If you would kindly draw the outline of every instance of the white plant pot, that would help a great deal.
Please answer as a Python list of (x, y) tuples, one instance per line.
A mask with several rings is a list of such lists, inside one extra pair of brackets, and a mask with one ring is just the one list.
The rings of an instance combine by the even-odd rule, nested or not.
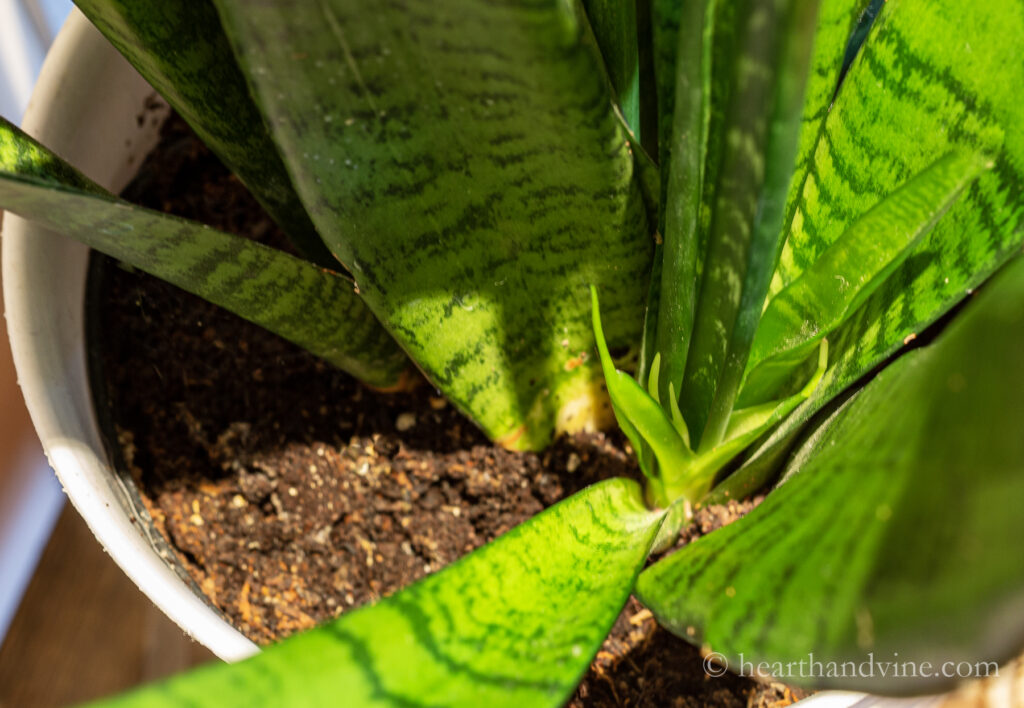
[[(122, 479), (110, 461), (101, 440), (87, 375), (84, 301), (89, 249), (9, 214), (3, 216), (2, 263), (3, 294), (14, 362), (31, 417), (49, 460), (71, 501), (107, 552), (144, 593), (189, 635), (228, 662), (255, 654), (259, 648), (232, 626), (185, 577), (157, 532), (146, 523), (129, 480)], [(22, 124), (23, 129), (111, 192), (119, 192), (132, 178), (145, 156), (157, 144), (159, 127), (167, 111), (154, 108), (155, 92), (76, 9), (72, 13), (49, 53)], [(906, 702), (872, 698), (858, 693), (822, 692), (802, 703), (810, 708), (845, 708), (849, 706), (907, 706)]]
[[(7, 213), (3, 221), (2, 257), (4, 302), (14, 362), (31, 417), (49, 460), (69, 498), (109, 554), (145, 594), (188, 634), (225, 660), (234, 661), (258, 652), (258, 647), (233, 627), (161, 557), (156, 531), (141, 522), (131, 491), (113, 468), (101, 442), (87, 376), (83, 308), (89, 249)], [(79, 12), (75, 9), (50, 50), (23, 121), (24, 130), (115, 194), (125, 186), (158, 139), (159, 125), (167, 112), (153, 112), (154, 91)]]

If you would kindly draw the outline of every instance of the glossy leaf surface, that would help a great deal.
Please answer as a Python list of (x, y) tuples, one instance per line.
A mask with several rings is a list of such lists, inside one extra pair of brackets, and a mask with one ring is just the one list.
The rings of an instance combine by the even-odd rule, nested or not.
[(980, 177), (932, 231), (919, 242), (904, 262), (830, 339), (832, 363), (817, 391), (758, 449), (751, 462), (772, 458), (816, 411), (961, 300), (1018, 250), (1024, 238), (1024, 106), (1017, 87), (1024, 85), (1024, 66), (1018, 61), (1020, 36), (1024, 36), (1024, 6), (1012, 0), (993, 0), (983, 3), (936, 3), (925, 0), (888, 0), (844, 82), (825, 124), (772, 287), (777, 291), (794, 280), (867, 210), (934, 161), (954, 148), (991, 156), (995, 166)]
[[(819, 349), (818, 364), (806, 385), (798, 392), (781, 400), (773, 401), (731, 411), (722, 441), (712, 449), (701, 454), (698, 475), (705, 471), (710, 474), (716, 473), (735, 457), (781, 421), (816, 390), (826, 370), (828, 359), (827, 341), (823, 341)], [(708, 476), (702, 491), (706, 492), (712, 479)], [(703, 493), (696, 500), (704, 502)]]
[(337, 264), (320, 239), (292, 186), (284, 165), (256, 107), (249, 95), (245, 79), (238, 68), (211, 0), (76, 0), (76, 5), (189, 124), (203, 141), (243, 182), (305, 255), (328, 267)]
[(374, 386), (394, 386), (407, 365), (406, 358), (353, 291), (351, 282), (342, 276), (266, 246), (186, 220), (137, 207), (114, 198), (9, 123), (0, 118), (0, 207), (126, 262), (216, 304), (295, 343)]
[[(663, 197), (665, 220), (686, 228), (661, 224), (668, 243), (675, 243), (676, 261), (664, 272), (672, 297), (662, 304), (659, 345), (664, 353), (669, 375), (663, 378), (663, 389), (672, 381), (679, 392), (693, 325), (697, 291), (701, 288), (715, 190), (723, 147), (724, 123), (736, 66), (744, 53), (734, 49), (740, 24), (736, 18), (756, 10), (757, 3), (654, 0), (653, 5), (654, 47), (661, 129), (662, 184), (674, 194), (671, 200)], [(789, 192), (781, 224), (776, 212), (762, 219), (762, 241), (774, 239), (775, 244), (762, 244), (761, 268), (752, 270), (748, 300), (761, 300), (764, 279), (770, 276), (781, 242), (771, 229), (784, 230), (791, 218), (790, 207), (805, 166), (835, 92), (846, 45), (866, 0), (821, 0), (813, 33), (813, 52), (810, 58), (810, 70), (793, 65), (788, 73), (805, 77), (796, 161), (796, 178), (790, 182), (788, 172), (793, 164), (791, 143), (776, 141), (780, 153), (773, 158), (778, 178), (765, 197), (765, 205), (781, 209), (777, 194), (781, 189)], [(747, 305), (747, 325), (737, 332), (731, 376), (718, 418), (719, 428), (724, 422), (728, 403), (743, 367), (744, 351), (756, 322), (757, 306)], [(713, 391), (698, 392), (701, 402), (688, 408), (702, 427)], [(702, 146), (695, 114), (685, 117), (703, 91), (704, 128)], [(701, 145), (699, 172), (672, 166), (680, 157), (686, 166), (697, 154), (686, 145)], [(717, 348), (724, 348), (732, 322), (723, 322)], [(690, 198), (695, 187), (701, 194), (701, 206), (694, 208)], [(719, 318), (705, 316), (705, 329), (713, 331)], [(676, 173), (677, 186), (667, 188), (672, 170)], [(714, 388), (715, 376), (709, 375), (708, 389)], [(686, 85), (690, 93), (676, 94)], [(790, 26), (790, 32), (807, 30)], [(678, 115), (677, 101), (685, 116)], [(700, 348), (714, 347), (706, 341)]]
[(804, 272), (769, 303), (761, 317), (747, 367), (749, 372), (744, 394), (751, 401), (757, 401), (759, 390), (773, 390), (772, 380), (784, 381), (800, 364), (821, 339), (841, 325), (904, 262), (918, 242), (928, 233), (988, 164), (988, 159), (970, 154), (950, 153), (910, 180), (859, 219)]
[(511, 447), (534, 448), (548, 443), (554, 431), (591, 425), (605, 412), (590, 328), (588, 284), (600, 286), (607, 332), (611, 346), (634, 345), (639, 339), (652, 246), (626, 132), (616, 116), (596, 48), (585, 39), (586, 24), (575, 3), (554, 0), (467, 4), (459, 0), (421, 0), (383, 4), (369, 0), (329, 0), (314, 4), (290, 0), (253, 3), (216, 0), (223, 22), (296, 180), (299, 192), (327, 243), (352, 272), (367, 303), (437, 387), (494, 438)]
[(932, 345), (908, 354), (883, 371), (797, 453), (789, 479), (745, 518), (690, 545), (645, 571), (638, 582), (639, 595), (663, 624), (690, 641), (709, 645), (738, 667), (740, 653), (747, 662), (806, 662), (812, 657), (818, 662), (868, 660), (933, 663), (927, 676), (860, 675), (803, 677), (802, 683), (900, 692), (930, 690), (956, 679), (940, 673), (944, 661), (1002, 661), (1016, 654), (1024, 643), (1024, 568), (1019, 561), (1018, 540), (1024, 536), (1024, 437), (1019, 433), (1024, 407), (1024, 261), (1018, 258), (966, 307)]
[(110, 706), (233, 705), (258, 706), (301, 706), (342, 704), (346, 706), (507, 706), (519, 708), (561, 705), (569, 697), (625, 603), (661, 523), (662, 514), (645, 510), (636, 482), (616, 478), (593, 486), (544, 512), (436, 574), (369, 607), (350, 612), (324, 626), (289, 639), (240, 664), (211, 666), (105, 703)]

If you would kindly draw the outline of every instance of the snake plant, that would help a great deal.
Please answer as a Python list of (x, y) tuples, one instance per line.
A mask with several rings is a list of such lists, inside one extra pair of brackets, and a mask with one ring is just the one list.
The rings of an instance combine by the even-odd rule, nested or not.
[[(112, 700), (110, 705), (560, 705), (570, 694), (633, 591), (665, 627), (736, 666), (879, 659), (924, 664), (1006, 660), (1024, 646), (1024, 570), (1014, 540), (1024, 537), (1024, 264), (1024, 101), (1024, 2), (936, 0), (317, 0), (78, 0), (79, 7), (234, 171), (291, 238), (298, 257), (127, 203), (101, 189), (12, 125), (0, 124), (0, 206), (88, 244), (246, 317), (379, 388), (394, 387), (412, 364), (497, 443), (536, 450), (558, 434), (602, 426), (614, 415), (638, 456), (644, 484), (617, 478), (589, 487), (421, 582), (233, 665), (210, 666)], [(694, 508), (764, 489), (772, 490), (750, 515), (649, 564), (649, 555), (668, 548)], [(925, 671), (792, 677), (809, 685), (903, 692), (937, 690), (954, 677)]]

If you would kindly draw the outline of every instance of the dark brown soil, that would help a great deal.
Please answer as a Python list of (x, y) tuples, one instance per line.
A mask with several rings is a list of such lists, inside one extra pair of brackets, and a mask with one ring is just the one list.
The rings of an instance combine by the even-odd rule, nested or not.
[[(106, 399), (125, 464), (140, 488), (148, 510), (198, 585), (241, 631), (261, 644), (300, 630), (400, 588), (490, 540), (554, 502), (599, 479), (638, 472), (618, 435), (584, 435), (562, 440), (542, 454), (518, 454), (493, 446), (425, 382), (410, 393), (381, 395), (295, 347), (196, 298), (139, 273), (109, 263), (102, 268), (93, 340), (107, 384), (96, 387)], [(632, 599), (571, 702), (571, 706), (781, 706), (795, 699), (789, 688), (733, 677), (707, 678), (697, 649), (657, 627), (649, 612)], [(218, 163), (179, 120), (173, 118), (164, 129), (164, 140), (125, 195), (132, 200), (280, 246), (284, 241), (241, 185)], [(686, 534), (689, 539), (741, 516), (753, 503), (704, 510)]]

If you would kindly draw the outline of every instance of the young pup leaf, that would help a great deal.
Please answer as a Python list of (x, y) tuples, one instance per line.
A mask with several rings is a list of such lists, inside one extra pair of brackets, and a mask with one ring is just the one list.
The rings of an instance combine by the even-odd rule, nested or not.
[(239, 664), (210, 666), (101, 704), (105, 706), (213, 706), (232, 705), (284, 707), (341, 704), (354, 708), (366, 706), (506, 706), (518, 708), (560, 706), (569, 698), (624, 605), (663, 519), (663, 514), (645, 509), (637, 483), (615, 478), (585, 489), (434, 575), (371, 606), (350, 612), (323, 626), (284, 641)]
[[(1024, 565), (1020, 564), (1018, 540), (1024, 536), (1024, 438), (1019, 431), (1024, 412), (1024, 259), (1018, 258), (993, 280), (932, 345), (909, 354), (886, 369), (812, 437), (796, 457), (788, 479), (748, 516), (691, 544), (643, 572), (637, 592), (661, 623), (682, 637), (721, 653), (735, 669), (751, 671), (760, 663), (797, 683), (888, 692), (931, 691), (957, 680), (956, 673), (942, 670), (962, 662), (1001, 661), (1017, 654), (1024, 643)], [(840, 674), (828, 663), (852, 661), (858, 666), (871, 658), (889, 667)]]
[(133, 206), (110, 195), (6, 121), (0, 118), (0, 207), (113, 256), (218, 305), (293, 342), (375, 387), (395, 386), (408, 361), (352, 289), (348, 279), (277, 250), (193, 222)]
[(818, 365), (807, 384), (798, 392), (786, 398), (732, 411), (730, 415), (723, 439), (716, 447), (700, 455), (698, 464), (694, 466), (691, 475), (705, 482), (697, 499), (701, 499), (710, 487), (713, 474), (781, 421), (816, 390), (827, 368), (828, 356), (827, 340), (823, 340), (819, 348)]
[[(657, 400), (629, 375), (616, 369), (607, 347), (600, 320), (598, 294), (592, 286), (592, 322), (606, 384), (616, 417), (622, 429), (637, 452), (643, 450), (645, 445), (649, 447), (662, 470), (685, 469), (693, 456), (682, 436), (666, 413), (659, 405)], [(649, 460), (638, 454), (644, 473), (651, 478), (656, 477)], [(655, 500), (660, 506), (675, 500), (660, 498)]]
[(327, 267), (338, 265), (320, 239), (292, 186), (284, 165), (252, 99), (210, 0), (76, 0), (76, 5), (189, 124), (203, 141), (249, 189), (305, 256)]

